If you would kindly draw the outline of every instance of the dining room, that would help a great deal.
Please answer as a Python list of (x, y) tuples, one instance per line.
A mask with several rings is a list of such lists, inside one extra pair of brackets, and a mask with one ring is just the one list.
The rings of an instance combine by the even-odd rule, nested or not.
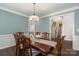
[(79, 32), (79, 28), (78, 24), (79, 25), (78, 21), (79, 17), (79, 3), (0, 3), (0, 56), (79, 56), (79, 48), (78, 44), (79, 42), (78, 38)]

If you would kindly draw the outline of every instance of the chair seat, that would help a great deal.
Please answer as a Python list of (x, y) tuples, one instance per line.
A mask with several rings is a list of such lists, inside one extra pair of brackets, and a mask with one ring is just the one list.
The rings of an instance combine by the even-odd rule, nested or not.
[(32, 56), (36, 56), (40, 54), (40, 52), (32, 52)]
[(32, 48), (32, 56), (36, 56), (40, 54), (41, 52), (38, 50), (34, 48)]

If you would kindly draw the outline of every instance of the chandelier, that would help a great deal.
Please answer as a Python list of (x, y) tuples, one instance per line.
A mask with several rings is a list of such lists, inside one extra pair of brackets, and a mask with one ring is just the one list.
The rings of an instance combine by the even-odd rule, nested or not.
[(33, 15), (29, 17), (29, 20), (35, 22), (39, 21), (39, 18), (40, 17), (36, 16), (35, 11), (35, 4), (37, 3), (33, 3), (34, 9), (33, 7), (34, 11), (33, 9)]

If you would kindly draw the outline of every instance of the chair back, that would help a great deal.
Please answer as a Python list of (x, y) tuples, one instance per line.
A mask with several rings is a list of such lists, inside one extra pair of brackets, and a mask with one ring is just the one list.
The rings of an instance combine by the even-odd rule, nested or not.
[(63, 55), (62, 54), (62, 50), (63, 42), (65, 36), (60, 37), (62, 36), (58, 36), (57, 39), (56, 51), (56, 55), (59, 56)]
[(31, 47), (30, 38), (26, 38), (28, 37), (24, 36), (24, 33), (22, 32), (18, 32), (15, 34), (16, 44), (16, 55), (25, 56), (25, 55), (29, 56), (27, 55), (32, 55), (32, 52)]
[(46, 40), (49, 40), (49, 33), (45, 32), (42, 33), (42, 38)]

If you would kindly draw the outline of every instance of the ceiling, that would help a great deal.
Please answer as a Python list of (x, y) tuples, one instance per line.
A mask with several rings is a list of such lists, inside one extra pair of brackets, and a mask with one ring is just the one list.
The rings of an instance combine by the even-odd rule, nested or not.
[[(35, 7), (36, 9), (35, 13), (36, 11), (36, 15), (38, 15), (40, 17), (47, 15), (51, 13), (57, 12), (65, 9), (71, 8), (77, 6), (79, 6), (79, 3), (37, 3)], [(33, 4), (31, 3), (0, 3), (1, 8), (2, 7), (7, 8), (14, 11), (21, 13), (27, 16), (31, 16), (33, 13)]]

